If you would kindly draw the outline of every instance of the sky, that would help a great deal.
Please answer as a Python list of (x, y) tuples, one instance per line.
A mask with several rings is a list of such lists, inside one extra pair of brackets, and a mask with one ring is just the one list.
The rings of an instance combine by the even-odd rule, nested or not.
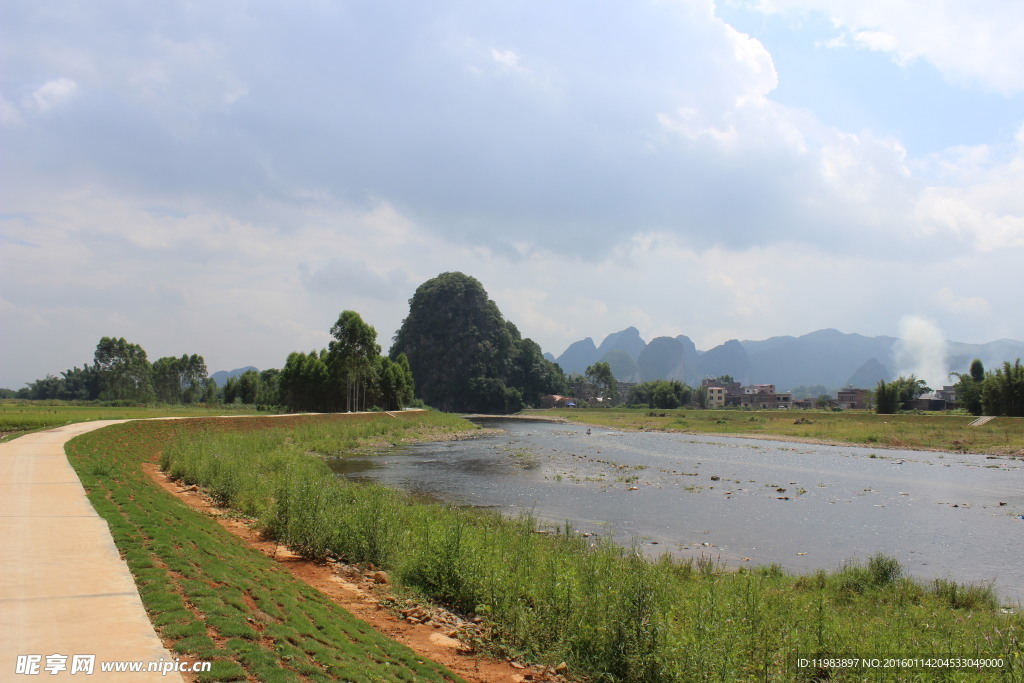
[(704, 350), (729, 340), (798, 335), (829, 327), (862, 334), (898, 336), (912, 319), (950, 340), (976, 343), (1024, 336), (1024, 3), (1014, 0), (629, 0), (371, 2), (360, 0), (165, 2), (6, 0), (0, 10), (0, 384), (9, 388), (89, 362), (101, 336), (125, 337), (155, 358), (199, 353), (213, 370), (281, 367), (290, 351), (322, 349), (341, 310), (356, 310), (375, 328), (386, 351), (417, 286), (444, 271), (461, 271), (479, 279), (507, 318), (556, 357), (573, 341), (636, 326), (645, 339), (686, 333)]

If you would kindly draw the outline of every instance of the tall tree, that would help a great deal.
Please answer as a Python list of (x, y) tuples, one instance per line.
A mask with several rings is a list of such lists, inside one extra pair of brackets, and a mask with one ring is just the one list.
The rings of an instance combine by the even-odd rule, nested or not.
[(280, 400), (290, 411), (328, 411), (335, 408), (336, 401), (331, 401), (330, 375), (326, 362), (327, 352), (325, 348), (319, 352), (312, 351), (308, 354), (300, 352), (294, 352), (289, 355), (278, 379)]
[(982, 403), (982, 388), (985, 377), (985, 371), (981, 359), (974, 359), (970, 365), (968, 373), (953, 373), (959, 378), (955, 388), (957, 400), (961, 407), (973, 415), (981, 415), (983, 410)]
[(875, 393), (876, 414), (895, 414), (899, 408), (899, 392), (897, 387), (894, 382), (886, 382), (883, 380), (879, 380)]
[(585, 374), (588, 381), (597, 386), (605, 397), (609, 399), (614, 403), (617, 399), (617, 382), (609, 363), (600, 361), (586, 368)]
[(195, 354), (190, 355), (184, 355), (179, 359), (180, 375), (183, 402), (190, 403), (201, 400), (206, 392), (206, 380), (208, 376), (208, 372), (204, 357)]
[(147, 401), (154, 399), (151, 367), (141, 346), (127, 342), (124, 338), (103, 337), (96, 347), (94, 358), (100, 389), (100, 398), (111, 400), (124, 400)]
[(901, 376), (892, 382), (895, 388), (901, 408), (905, 410), (910, 409), (911, 403), (921, 396), (931, 391), (931, 389), (923, 379), (918, 379), (913, 373), (908, 377)]
[(191, 403), (202, 399), (206, 393), (207, 368), (203, 357), (195, 354), (189, 355), (185, 354), (179, 358), (173, 357), (162, 357), (153, 362), (152, 369), (153, 385), (157, 400), (167, 403)]
[(329, 345), (328, 362), (332, 379), (345, 388), (345, 405), (347, 411), (358, 410), (366, 407), (366, 389), (376, 378), (380, 348), (376, 341), (377, 335), (376, 330), (364, 321), (356, 311), (344, 310), (330, 331), (333, 338)]
[(181, 371), (179, 359), (175, 357), (161, 357), (152, 363), (153, 385), (157, 401), (175, 404), (182, 402), (182, 390)]
[(996, 416), (1024, 417), (1024, 366), (1018, 358), (1012, 365), (1009, 361), (1004, 361), (1003, 367), (987, 374), (982, 384), (981, 398), (984, 414)]

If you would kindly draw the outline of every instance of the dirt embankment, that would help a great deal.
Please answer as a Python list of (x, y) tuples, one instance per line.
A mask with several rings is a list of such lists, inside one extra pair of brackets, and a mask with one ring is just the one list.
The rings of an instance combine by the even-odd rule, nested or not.
[(153, 461), (143, 464), (143, 469), (158, 485), (193, 509), (215, 518), (221, 526), (254, 548), (277, 561), (294, 576), (315, 588), (378, 631), (448, 668), (471, 683), (522, 683), (528, 681), (559, 683), (569, 680), (562, 673), (528, 666), (513, 660), (500, 660), (482, 656), (475, 651), (471, 643), (484, 635), (481, 624), (430, 605), (418, 604), (396, 597), (390, 587), (387, 573), (331, 561), (322, 564), (307, 560), (274, 541), (265, 539), (249, 522), (218, 506), (196, 486), (183, 486), (167, 477)]

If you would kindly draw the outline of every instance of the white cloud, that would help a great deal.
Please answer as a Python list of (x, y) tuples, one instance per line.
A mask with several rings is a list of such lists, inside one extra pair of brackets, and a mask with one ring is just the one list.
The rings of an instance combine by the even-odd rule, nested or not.
[(31, 105), (38, 112), (45, 113), (56, 107), (65, 103), (73, 97), (78, 89), (77, 83), (69, 78), (64, 77), (49, 81), (38, 88), (31, 94)]
[(521, 70), (523, 68), (519, 66), (519, 57), (513, 50), (499, 50), (495, 48), (491, 48), (490, 53), (493, 60), (503, 68), (513, 71)]
[(922, 233), (949, 232), (982, 252), (1024, 248), (1024, 197), (1019, 190), (1024, 184), (1024, 145), (1015, 140), (1015, 144), (1002, 146), (984, 145), (955, 148), (922, 163), (922, 169), (943, 182), (927, 188), (919, 195), (916, 206), (916, 221)]
[[(0, 215), (5, 299), (0, 328), (19, 331), (9, 356), (38, 376), (85, 360), (99, 335), (124, 334), (157, 355), (203, 352), (212, 368), (279, 365), (289, 351), (321, 346), (340, 309), (359, 309), (386, 341), (400, 323), (415, 285), (448, 269), (476, 275), (520, 330), (557, 355), (569, 342), (638, 324), (645, 338), (676, 331), (707, 348), (733, 337), (757, 338), (834, 327), (870, 334), (892, 334), (905, 310), (919, 311), (961, 339), (966, 319), (972, 336), (1024, 336), (1019, 318), (994, 314), (1016, 306), (1024, 225), (1024, 125), (1010, 140), (976, 140), (927, 159), (911, 158), (902, 141), (867, 130), (839, 130), (773, 99), (783, 78), (765, 44), (716, 18), (711, 0), (677, 2), (545, 3), (525, 7), (445, 0), (413, 6), (400, 15), (369, 1), (277, 5), (168, 3), (158, 12), (128, 13), (122, 4), (97, 0), (87, 11), (52, 0), (16, 0), (0, 76), (0, 119), (20, 134), (4, 136), (5, 184)], [(834, 44), (884, 50), (898, 59), (927, 58), (898, 12), (865, 0), (875, 15), (838, 1)], [(71, 321), (61, 361), (34, 353), (62, 330)], [(825, 3), (778, 0), (775, 9), (825, 11)], [(966, 271), (973, 285), (954, 284)], [(940, 16), (958, 14), (940, 2)]]
[(916, 59), (927, 60), (952, 80), (977, 83), (1003, 94), (1017, 93), (1024, 90), (1024, 71), (1018, 67), (1024, 60), (1024, 4), (1014, 0), (979, 0), (968, 3), (957, 0), (904, 1), (882, 0), (754, 0), (751, 4), (763, 11), (773, 13), (818, 12), (828, 17), (837, 29), (837, 35), (830, 44), (839, 48), (850, 44), (891, 54), (898, 63), (905, 64)]
[(985, 297), (977, 296), (964, 296), (956, 294), (951, 287), (943, 287), (936, 291), (936, 298), (941, 306), (954, 313), (961, 314), (975, 314), (984, 315), (991, 312), (991, 305)]

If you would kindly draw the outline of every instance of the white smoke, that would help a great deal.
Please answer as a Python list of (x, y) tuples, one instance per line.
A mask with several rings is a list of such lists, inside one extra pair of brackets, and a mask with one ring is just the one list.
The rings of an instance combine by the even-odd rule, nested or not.
[(919, 379), (924, 379), (931, 389), (941, 389), (943, 385), (948, 383), (947, 346), (941, 331), (933, 322), (920, 316), (910, 315), (902, 317), (899, 326), (899, 338), (894, 347), (893, 353), (900, 375), (908, 376), (912, 373)]

